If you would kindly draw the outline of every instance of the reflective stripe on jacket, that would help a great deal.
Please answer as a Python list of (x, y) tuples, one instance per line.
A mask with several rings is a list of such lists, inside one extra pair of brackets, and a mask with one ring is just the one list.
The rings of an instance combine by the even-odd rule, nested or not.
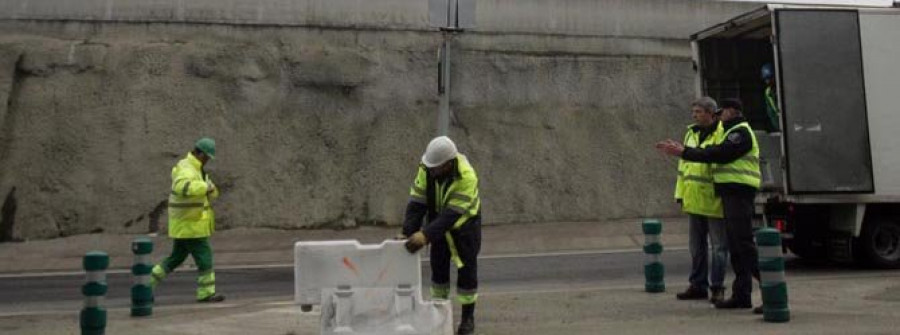
[[(457, 267), (465, 266), (458, 255), (453, 239), (450, 233), (461, 228), (465, 224), (480, 214), (481, 205), (478, 187), (478, 178), (474, 169), (464, 155), (458, 154), (456, 158), (456, 171), (452, 172), (453, 176), (448, 181), (442, 182), (432, 179), (430, 185), (426, 166), (419, 164), (417, 175), (410, 190), (410, 201), (423, 204), (427, 206), (433, 203), (434, 208), (428, 208), (428, 215), (429, 221), (445, 210), (450, 210), (460, 216), (444, 234), (451, 252), (453, 260)], [(435, 197), (432, 203), (428, 201), (429, 185), (433, 191), (431, 196)]]
[[(723, 218), (723, 211), (721, 199), (715, 194), (714, 181), (711, 164), (679, 160), (679, 178), (683, 212), (717, 218)], [(700, 131), (696, 131), (690, 126), (685, 136), (684, 146), (688, 147), (703, 148), (714, 145), (724, 132), (721, 122), (717, 122), (716, 129), (700, 143)]]
[(186, 157), (178, 162), (172, 170), (171, 176), (172, 182), (168, 204), (168, 230), (170, 238), (199, 238), (211, 236), (215, 229), (214, 214), (210, 204), (210, 200), (217, 198), (219, 194), (218, 189), (207, 195), (208, 187), (206, 182), (213, 183), (208, 175), (204, 176), (202, 169), (202, 163), (189, 152)]
[(739, 128), (746, 128), (752, 142), (752, 147), (749, 152), (743, 156), (727, 164), (712, 164), (714, 182), (717, 184), (734, 183), (747, 185), (757, 189), (761, 186), (761, 178), (759, 158), (759, 148), (757, 140), (753, 131), (748, 122), (741, 122), (726, 131), (717, 138), (716, 144), (720, 144), (727, 140), (729, 134)]

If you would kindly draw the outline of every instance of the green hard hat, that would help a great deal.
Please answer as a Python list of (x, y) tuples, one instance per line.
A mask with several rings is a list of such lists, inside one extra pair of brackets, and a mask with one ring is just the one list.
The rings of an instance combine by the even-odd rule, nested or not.
[(212, 138), (204, 137), (196, 141), (195, 148), (209, 156), (210, 158), (214, 158), (215, 154), (215, 142)]

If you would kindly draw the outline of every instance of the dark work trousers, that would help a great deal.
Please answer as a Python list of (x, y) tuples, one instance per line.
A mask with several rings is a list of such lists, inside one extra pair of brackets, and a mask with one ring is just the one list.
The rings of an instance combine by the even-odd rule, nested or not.
[(751, 302), (752, 279), (758, 272), (758, 256), (752, 229), (752, 219), (754, 211), (754, 193), (744, 194), (722, 194), (722, 198), (725, 220), (726, 231), (731, 257), (731, 262), (735, 277), (732, 287), (732, 297), (740, 301)]
[[(481, 220), (479, 216), (462, 225), (458, 231), (451, 230), (451, 234), (461, 260), (464, 266), (458, 270), (457, 291), (457, 296), (475, 296), (478, 288), (477, 263), (477, 257), (480, 251), (481, 241)], [(439, 287), (449, 287), (450, 277), (451, 253), (445, 238), (431, 242), (430, 259), (433, 285)]]

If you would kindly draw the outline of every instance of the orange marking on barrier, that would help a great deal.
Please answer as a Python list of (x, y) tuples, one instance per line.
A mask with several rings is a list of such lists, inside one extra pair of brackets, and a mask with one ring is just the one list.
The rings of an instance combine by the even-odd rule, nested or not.
[(356, 267), (349, 258), (345, 257), (343, 257), (343, 262), (344, 266), (351, 270), (357, 276), (359, 276), (359, 273)]

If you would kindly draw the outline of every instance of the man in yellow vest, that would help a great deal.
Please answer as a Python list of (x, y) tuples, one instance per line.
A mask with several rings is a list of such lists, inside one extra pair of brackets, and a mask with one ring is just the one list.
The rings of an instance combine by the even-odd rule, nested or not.
[(449, 295), (451, 261), (458, 268), (456, 291), (458, 301), (462, 306), (461, 319), (457, 334), (474, 334), (474, 310), (477, 297), (477, 259), (481, 243), (481, 211), (477, 175), (465, 155), (459, 154), (453, 141), (444, 135), (434, 139), (429, 143), (418, 167), (417, 175), (411, 188), (402, 231), (401, 239), (407, 239), (406, 247), (409, 252), (415, 253), (427, 244), (431, 244), (430, 261), (432, 273), (431, 294), (433, 298), (447, 299)]
[(171, 255), (153, 267), (151, 277), (151, 286), (155, 288), (166, 276), (177, 268), (190, 253), (199, 271), (197, 282), (198, 286), (196, 296), (198, 302), (224, 302), (224, 296), (215, 293), (215, 275), (213, 269), (213, 257), (209, 239), (215, 228), (214, 216), (210, 202), (219, 196), (219, 191), (203, 168), (215, 155), (215, 141), (210, 138), (202, 138), (195, 143), (194, 149), (175, 165), (171, 173), (172, 182), (168, 204), (168, 234), (174, 240)]
[(759, 163), (759, 148), (754, 134), (749, 124), (742, 114), (742, 105), (738, 99), (727, 99), (722, 101), (722, 112), (720, 117), (724, 131), (717, 139), (715, 145), (704, 148), (686, 148), (681, 144), (670, 139), (656, 144), (659, 150), (669, 155), (678, 156), (687, 161), (711, 163), (716, 194), (720, 196), (722, 201), (732, 265), (735, 275), (731, 298), (718, 303), (714, 306), (721, 309), (752, 308), (751, 294), (753, 277), (758, 277), (758, 268), (757, 251), (752, 232), (752, 218), (754, 210), (754, 199), (761, 182)]
[[(675, 200), (681, 204), (683, 212), (689, 214), (689, 242), (692, 264), (689, 280), (690, 285), (686, 291), (677, 294), (678, 300), (700, 300), (709, 298), (713, 304), (724, 300), (724, 280), (727, 264), (728, 253), (727, 240), (723, 219), (722, 200), (715, 194), (711, 164), (680, 160), (676, 185)], [(684, 147), (705, 148), (713, 145), (723, 130), (716, 114), (718, 109), (715, 101), (709, 97), (703, 97), (692, 103), (691, 109), (692, 117), (696, 123), (689, 126), (684, 138)], [(712, 248), (712, 260), (708, 261), (708, 252), (710, 244)]]

